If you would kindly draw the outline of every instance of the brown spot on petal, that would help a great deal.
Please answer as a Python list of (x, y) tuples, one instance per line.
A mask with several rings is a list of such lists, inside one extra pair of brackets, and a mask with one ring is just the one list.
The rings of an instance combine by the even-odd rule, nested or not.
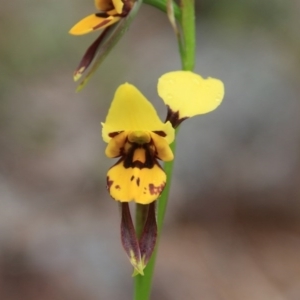
[(121, 190), (121, 188), (118, 184), (117, 186), (116, 184), (115, 189), (120, 190)]
[(140, 178), (137, 178), (136, 181), (138, 187), (140, 184)]
[(113, 183), (112, 179), (111, 181), (109, 177), (107, 177), (107, 190), (110, 191), (110, 189)]
[(95, 16), (102, 18), (106, 18), (110, 16), (105, 12), (98, 12), (100, 13), (96, 13)]
[(153, 132), (162, 137), (166, 137), (167, 134), (163, 131), (153, 131)]
[(165, 182), (164, 182), (160, 185), (156, 186), (153, 184), (149, 184), (149, 191), (151, 195), (157, 195), (159, 196), (162, 192), (165, 186)]
[(130, 179), (132, 181), (133, 181), (135, 177), (134, 176), (133, 174)]
[(122, 132), (123, 131), (118, 131), (120, 132), (112, 132), (107, 135), (111, 138), (112, 138), (116, 136)]

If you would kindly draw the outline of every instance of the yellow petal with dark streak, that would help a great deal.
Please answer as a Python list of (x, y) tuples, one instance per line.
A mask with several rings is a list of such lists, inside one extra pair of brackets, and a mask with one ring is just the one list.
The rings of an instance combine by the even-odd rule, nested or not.
[(109, 16), (107, 17), (99, 17), (95, 14), (93, 14), (86, 17), (73, 26), (69, 32), (70, 34), (75, 35), (81, 35), (89, 33), (93, 31), (105, 28), (119, 21), (120, 17)]

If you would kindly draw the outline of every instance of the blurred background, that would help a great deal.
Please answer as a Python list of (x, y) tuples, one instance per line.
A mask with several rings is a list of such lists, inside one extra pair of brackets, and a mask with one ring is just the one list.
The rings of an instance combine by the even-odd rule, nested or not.
[[(78, 37), (68, 35), (68, 31), (78, 20), (95, 11), (92, 1), (58, 1), (14, 0), (1, 3), (0, 22), (0, 299), (7, 300), (103, 300), (132, 299), (131, 267), (122, 249), (119, 234), (119, 216), (117, 204), (110, 198), (105, 188), (106, 171), (114, 163), (103, 155), (105, 146), (100, 134), (100, 122), (104, 120), (116, 87), (126, 81), (136, 85), (155, 105), (164, 119), (166, 111), (156, 92), (157, 79), (163, 73), (180, 68), (176, 41), (166, 16), (154, 8), (144, 5), (129, 30), (82, 92), (76, 94), (72, 74), (85, 50), (99, 33)], [(226, 96), (221, 106), (213, 113), (192, 119), (183, 123), (179, 133), (174, 178), (167, 216), (161, 240), (154, 282), (152, 299), (173, 300), (232, 300), (236, 299), (251, 300), (300, 300), (300, 121), (299, 114), (300, 38), (299, 23), (300, 1), (266, 0), (225, 1), (197, 0), (197, 73), (222, 79), (225, 84)]]

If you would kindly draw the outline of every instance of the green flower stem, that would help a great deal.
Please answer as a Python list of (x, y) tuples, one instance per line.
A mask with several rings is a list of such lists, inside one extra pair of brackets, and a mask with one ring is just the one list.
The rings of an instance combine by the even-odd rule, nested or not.
[(195, 63), (196, 41), (195, 16), (195, 0), (181, 0), (181, 6), (182, 14), (181, 23), (183, 35), (184, 43), (184, 49), (182, 57), (181, 55), (182, 69), (184, 70), (191, 71), (194, 69)]
[[(135, 278), (134, 300), (149, 300), (151, 291), (152, 283), (157, 252), (159, 241), (167, 206), (171, 185), (174, 163), (174, 161), (164, 163), (164, 169), (167, 176), (167, 182), (164, 190), (158, 201), (157, 214), (158, 236), (155, 249), (150, 260), (147, 265), (144, 271), (145, 276), (137, 275)], [(182, 30), (184, 46), (183, 51), (179, 51), (181, 57), (182, 69), (185, 70), (190, 71), (194, 70), (195, 60), (195, 5), (194, 0), (181, 0), (181, 17), (180, 22)], [(170, 146), (175, 156), (176, 144), (174, 141)], [(153, 2), (149, 0), (143, 1), (149, 4)], [(140, 229), (140, 224), (136, 226)], [(178, 132), (178, 128), (176, 132), (176, 136)]]
[[(166, 13), (167, 13), (167, 1), (165, 0), (144, 0), (143, 2), (157, 8), (162, 11)], [(179, 7), (175, 2), (173, 5), (174, 9), (174, 13), (176, 20), (180, 21), (181, 19), (181, 11)]]

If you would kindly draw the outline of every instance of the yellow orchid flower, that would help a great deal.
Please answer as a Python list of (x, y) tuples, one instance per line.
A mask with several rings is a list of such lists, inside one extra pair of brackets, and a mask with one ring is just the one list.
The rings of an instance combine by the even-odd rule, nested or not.
[(108, 171), (107, 178), (107, 186), (111, 196), (116, 200), (122, 202), (134, 201), (141, 204), (148, 204), (157, 199), (163, 190), (166, 182), (166, 176), (157, 160), (168, 161), (173, 160), (173, 154), (169, 146), (174, 139), (174, 130), (170, 122), (164, 123), (160, 120), (152, 104), (131, 84), (125, 83), (117, 89), (108, 114), (106, 120), (102, 125), (102, 134), (104, 141), (108, 143), (105, 153), (110, 158), (120, 157), (119, 161)]
[[(173, 142), (175, 135), (175, 128), (184, 120), (193, 116), (210, 112), (219, 106), (224, 96), (224, 85), (220, 80), (212, 78), (205, 79), (194, 73), (187, 71), (175, 71), (163, 75), (158, 82), (158, 93), (168, 108), (167, 119), (165, 123), (160, 120), (153, 106), (141, 93), (137, 88), (128, 83), (121, 85), (117, 90), (105, 121), (102, 125), (102, 138), (108, 144), (105, 151), (106, 155), (111, 158), (120, 158), (109, 170), (107, 176), (107, 187), (110, 194), (115, 200), (120, 202), (121, 212), (121, 238), (124, 249), (134, 269), (133, 277), (138, 274), (143, 275), (146, 266), (154, 250), (157, 236), (157, 230), (155, 201), (163, 191), (166, 181), (166, 175), (157, 160), (168, 161), (173, 160), (173, 153), (169, 146)], [(144, 225), (141, 236), (137, 237), (131, 216), (128, 202), (131, 201), (142, 204), (147, 211)]]
[[(99, 30), (103, 30), (98, 37), (87, 50), (73, 74), (74, 81), (80, 79), (84, 72), (92, 65), (89, 72), (79, 87), (78, 91), (84, 86), (111, 48), (113, 47), (114, 43), (119, 37), (126, 23), (131, 22), (128, 18), (130, 13), (135, 12), (140, 4), (136, 6), (137, 1), (142, 2), (139, 0), (95, 0), (95, 5), (99, 12), (90, 15), (81, 20), (70, 29), (69, 33), (73, 35), (82, 35)], [(117, 22), (119, 24), (118, 29), (114, 30)], [(135, 5), (135, 11), (133, 8)]]

